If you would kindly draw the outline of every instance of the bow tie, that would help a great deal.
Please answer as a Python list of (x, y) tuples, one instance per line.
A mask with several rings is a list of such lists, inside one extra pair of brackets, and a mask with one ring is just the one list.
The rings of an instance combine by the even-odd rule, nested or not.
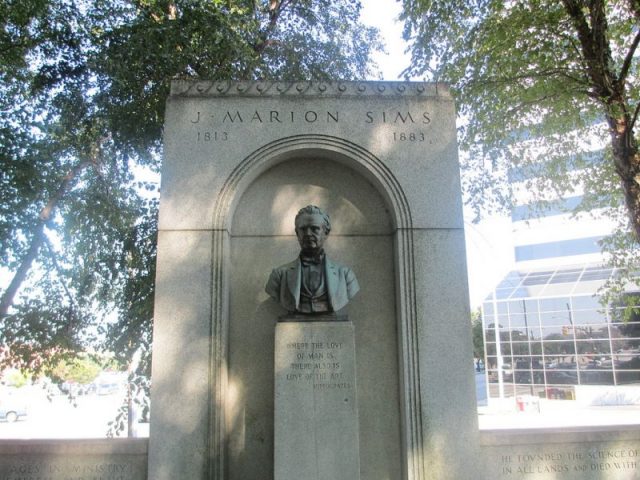
[(324, 252), (320, 252), (316, 255), (312, 256), (307, 256), (302, 254), (301, 252), (300, 257), (301, 262), (305, 265), (311, 265), (309, 264), (319, 265), (322, 263), (324, 256)]

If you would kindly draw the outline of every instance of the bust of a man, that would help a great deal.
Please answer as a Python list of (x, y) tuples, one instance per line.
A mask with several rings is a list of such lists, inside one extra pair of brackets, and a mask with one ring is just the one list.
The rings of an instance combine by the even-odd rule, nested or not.
[(265, 288), (266, 292), (283, 307), (291, 313), (307, 315), (331, 313), (342, 309), (360, 289), (355, 275), (351, 269), (331, 261), (324, 252), (324, 244), (331, 230), (330, 217), (318, 207), (310, 205), (301, 209), (295, 217), (295, 232), (301, 248), (299, 257), (292, 262), (273, 269)]

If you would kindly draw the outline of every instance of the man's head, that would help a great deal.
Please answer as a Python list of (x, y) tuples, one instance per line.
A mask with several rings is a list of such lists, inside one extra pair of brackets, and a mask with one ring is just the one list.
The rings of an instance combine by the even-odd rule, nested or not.
[(316, 206), (310, 205), (301, 209), (295, 217), (295, 231), (302, 250), (309, 253), (316, 252), (323, 248), (324, 243), (331, 230), (330, 217)]

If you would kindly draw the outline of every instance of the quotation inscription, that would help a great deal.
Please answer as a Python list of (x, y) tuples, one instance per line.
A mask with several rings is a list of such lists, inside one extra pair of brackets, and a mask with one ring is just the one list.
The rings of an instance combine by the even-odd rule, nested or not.
[(289, 370), (284, 377), (287, 382), (303, 382), (312, 384), (314, 390), (336, 389), (341, 390), (354, 388), (352, 384), (343, 372), (341, 356), (344, 346), (343, 342), (320, 342), (304, 341), (286, 343), (286, 349), (291, 359)]
[(586, 451), (568, 451), (562, 452), (501, 455), (501, 470), (504, 477), (513, 476), (522, 477), (522, 476), (552, 473), (573, 473), (578, 474), (588, 472), (620, 472), (639, 469), (637, 462), (639, 450), (632, 448), (623, 448), (619, 449), (598, 449)]
[(428, 140), (425, 132), (420, 128), (425, 128), (432, 123), (431, 114), (427, 111), (398, 110), (394, 111), (366, 111), (361, 118), (351, 118), (337, 110), (328, 111), (305, 110), (301, 111), (261, 110), (224, 110), (215, 113), (197, 111), (188, 122), (197, 129), (195, 139), (196, 143), (206, 143), (225, 142), (231, 140), (237, 140), (230, 130), (235, 126), (246, 124), (251, 125), (270, 125), (275, 126), (287, 124), (322, 124), (359, 123), (366, 125), (388, 124), (403, 129), (390, 132), (390, 139), (394, 142), (427, 142), (431, 144), (433, 140)]
[(28, 463), (17, 463), (0, 469), (0, 480), (128, 480), (132, 478), (131, 473), (131, 468), (129, 465), (116, 463), (85, 463), (81, 464), (59, 463)]

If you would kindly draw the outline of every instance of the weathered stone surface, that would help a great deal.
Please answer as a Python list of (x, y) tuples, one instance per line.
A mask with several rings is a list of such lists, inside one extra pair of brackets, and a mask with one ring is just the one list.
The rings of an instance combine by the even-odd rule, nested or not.
[[(301, 93), (295, 86), (280, 92), (275, 85), (258, 94), (255, 85), (241, 93), (235, 88), (219, 90), (214, 86), (199, 93), (196, 86), (185, 95), (183, 87), (175, 87), (167, 109), (165, 136), (165, 161), (163, 165), (161, 229), (207, 229), (212, 227), (216, 196), (225, 188), (226, 182), (241, 161), (267, 145), (280, 139), (295, 140), (296, 136), (311, 135), (315, 138), (300, 138), (298, 158), (315, 154), (316, 158), (330, 158), (350, 165), (366, 178), (373, 172), (357, 167), (347, 156), (337, 154), (326, 137), (344, 139), (350, 148), (357, 146), (378, 157), (402, 186), (410, 205), (421, 207), (412, 209), (412, 219), (414, 228), (459, 228), (463, 226), (455, 131), (455, 110), (445, 85), (414, 84), (400, 92), (394, 82), (362, 82), (365, 87), (361, 92), (355, 84), (349, 84), (347, 90), (340, 92), (338, 84), (320, 93), (320, 84), (306, 85)], [(292, 155), (283, 151), (281, 161)]]
[(484, 478), (503, 480), (521, 480), (525, 479), (548, 480), (634, 480), (640, 477), (640, 432), (637, 427), (619, 426), (618, 427), (593, 429), (585, 428), (566, 428), (562, 430), (506, 431), (481, 432), (480, 441), (482, 447), (481, 456)]
[(306, 323), (294, 322), (277, 324), (275, 338), (275, 410), (274, 431), (275, 437), (275, 480), (356, 480), (360, 478), (360, 466), (354, 329), (350, 322), (319, 322)]
[[(396, 82), (275, 83), (271, 82), (175, 82), (167, 108), (160, 223), (159, 272), (190, 265), (197, 271), (192, 280), (180, 272), (173, 287), (170, 275), (158, 303), (154, 335), (163, 343), (180, 327), (172, 324), (173, 309), (189, 311), (184, 328), (193, 329), (193, 338), (208, 330), (211, 334), (208, 376), (193, 362), (202, 384), (191, 386), (196, 395), (170, 389), (170, 382), (154, 382), (150, 462), (156, 479), (175, 478), (185, 468), (191, 478), (227, 478), (231, 480), (260, 480), (273, 477), (273, 372), (270, 368), (275, 317), (284, 313), (262, 291), (271, 268), (290, 261), (298, 254), (292, 218), (303, 205), (316, 204), (330, 213), (334, 227), (326, 247), (328, 256), (354, 270), (362, 289), (347, 307), (355, 329), (358, 396), (361, 477), (370, 480), (429, 478), (430, 469), (446, 450), (471, 449), (464, 433), (474, 427), (473, 386), (467, 379), (457, 384), (456, 394), (467, 401), (426, 403), (437, 395), (431, 389), (429, 365), (444, 365), (460, 379), (471, 373), (464, 347), (468, 335), (454, 341), (450, 362), (441, 361), (442, 351), (425, 347), (425, 332), (440, 331), (428, 325), (432, 318), (444, 326), (449, 315), (457, 332), (468, 328), (468, 322), (458, 314), (466, 308), (466, 294), (457, 296), (455, 308), (439, 302), (440, 312), (423, 309), (423, 299), (445, 271), (459, 292), (466, 290), (462, 243), (443, 244), (443, 258), (457, 259), (452, 265), (422, 256), (429, 253), (415, 242), (421, 235), (448, 232), (461, 239), (462, 219), (453, 103), (444, 85)], [(177, 234), (205, 238), (209, 232), (212, 248), (195, 259), (176, 263), (170, 248), (162, 245)], [(178, 347), (167, 344), (171, 355), (154, 350), (154, 368), (162, 377), (173, 368), (182, 375), (190, 370), (176, 367)], [(170, 417), (171, 404), (189, 403), (190, 416), (180, 421)], [(438, 478), (463, 478), (474, 465), (463, 462), (458, 469)], [(441, 437), (430, 434), (427, 425), (440, 425), (439, 417), (449, 422)], [(198, 339), (187, 358), (205, 346)], [(439, 268), (421, 268), (431, 263)]]
[(211, 316), (211, 260), (212, 232), (174, 231), (159, 232), (158, 256), (163, 260), (158, 265), (156, 279), (156, 299), (154, 321), (154, 350), (157, 354), (153, 356), (152, 419), (150, 426), (150, 445), (149, 478), (204, 478), (207, 452), (201, 446), (207, 442), (209, 427), (209, 405), (211, 394), (209, 381), (210, 367), (209, 358), (212, 338), (210, 322), (205, 320)]
[(88, 440), (0, 440), (0, 479), (5, 480), (87, 480), (91, 479), (110, 480), (147, 480), (147, 453), (148, 441), (144, 439), (92, 439)]

